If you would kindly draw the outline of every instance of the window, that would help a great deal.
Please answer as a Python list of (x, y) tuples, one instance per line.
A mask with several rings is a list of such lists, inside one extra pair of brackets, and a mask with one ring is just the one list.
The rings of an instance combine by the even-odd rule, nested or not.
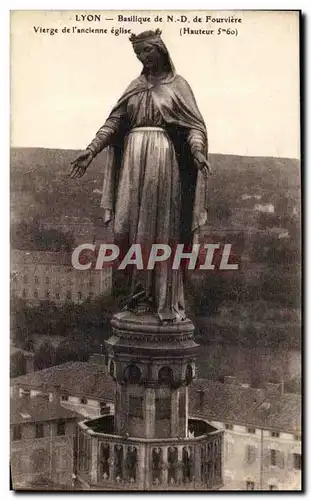
[(271, 449), (270, 452), (270, 465), (273, 466), (277, 466), (281, 468), (284, 468), (284, 452), (279, 450), (273, 449)]
[(294, 453), (294, 468), (297, 470), (301, 470), (301, 455), (296, 453)]
[(172, 385), (174, 382), (174, 376), (172, 368), (168, 366), (165, 366), (161, 368), (158, 373), (158, 380), (160, 384), (167, 385)]
[(83, 397), (81, 398), (80, 399), (80, 403), (86, 405), (87, 403), (87, 399)]
[(45, 292), (45, 297), (48, 298), (50, 297), (50, 293), (47, 289)]
[(246, 484), (246, 490), (255, 490), (255, 483), (251, 481), (247, 481)]
[(155, 403), (155, 408), (156, 420), (165, 419), (170, 419), (171, 417), (171, 400), (168, 396), (164, 398), (156, 398)]
[(68, 395), (62, 395), (61, 397), (62, 401), (68, 401), (69, 398)]
[(48, 463), (48, 456), (45, 450), (43, 449), (41, 450), (34, 450), (32, 454), (31, 453), (30, 461), (32, 462), (33, 472), (35, 473), (47, 471)]
[(23, 289), (22, 296), (25, 297), (27, 296), (27, 290), (25, 289)]
[(39, 284), (39, 280), (38, 276), (35, 276), (34, 278), (35, 284)]
[(90, 291), (89, 293), (89, 297), (93, 297), (94, 296), (94, 292)]
[(23, 277), (23, 281), (26, 285), (28, 282), (28, 277), (29, 276), (25, 275)]
[(276, 438), (280, 437), (280, 433), (278, 432), (271, 431), (273, 432), (270, 433), (271, 437), (278, 437)]
[(124, 376), (123, 374), (125, 381), (126, 381), (130, 383), (137, 384), (141, 381), (141, 377), (142, 375), (140, 370), (138, 366), (136, 365), (129, 365), (125, 368), (124, 372)]
[(273, 485), (269, 485), (269, 490), (272, 491), (278, 490), (277, 486), (272, 484)]
[(104, 402), (100, 402), (100, 414), (102, 415), (106, 415), (110, 413), (110, 407)]
[(50, 280), (49, 277), (45, 277), (45, 282), (46, 284), (50, 284)]
[(301, 436), (299, 435), (295, 435), (294, 438), (296, 441), (301, 441)]
[(57, 422), (57, 436), (64, 436), (66, 433), (66, 422), (61, 420)]
[(143, 418), (143, 399), (142, 397), (130, 396), (129, 399), (129, 415), (132, 417), (139, 418)]
[(38, 290), (34, 290), (34, 297), (37, 298), (38, 298)]
[(42, 423), (37, 423), (35, 427), (35, 437), (38, 438), (43, 438), (44, 436), (44, 427)]
[(68, 290), (66, 294), (67, 299), (71, 300), (70, 299), (72, 298), (72, 294), (70, 290)]
[(230, 457), (234, 450), (234, 441), (230, 439), (226, 438), (225, 441), (225, 455), (227, 458)]
[(13, 427), (13, 433), (12, 440), (14, 441), (21, 440), (22, 436), (22, 429), (20, 425), (16, 425), (14, 426)]
[(78, 294), (78, 300), (82, 300), (82, 292), (79, 291)]
[(248, 464), (252, 464), (255, 462), (256, 458), (256, 447), (253, 445), (247, 445), (246, 450), (246, 460)]
[(256, 429), (254, 428), (247, 428), (247, 432), (251, 434), (255, 434), (256, 433)]
[(93, 284), (94, 286), (93, 280), (89, 280), (89, 287), (93, 287)]
[(24, 398), (29, 399), (31, 396), (31, 391), (27, 389), (22, 389), (21, 397), (22, 396)]
[(225, 429), (228, 430), (233, 430), (233, 425), (231, 424), (226, 423), (225, 425)]
[(272, 466), (276, 466), (277, 464), (277, 450), (273, 449), (271, 449), (270, 452), (270, 465)]
[(55, 294), (56, 299), (60, 299), (60, 294), (61, 293), (57, 292)]

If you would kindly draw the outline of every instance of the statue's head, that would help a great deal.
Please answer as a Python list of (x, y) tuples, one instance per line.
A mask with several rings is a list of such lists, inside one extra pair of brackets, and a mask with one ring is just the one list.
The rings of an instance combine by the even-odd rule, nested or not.
[(138, 59), (140, 60), (144, 67), (144, 71), (148, 71), (159, 68), (173, 71), (172, 65), (169, 56), (168, 51), (160, 36), (162, 31), (158, 30), (152, 31), (146, 31), (138, 35), (131, 34), (130, 40), (132, 43), (134, 51)]

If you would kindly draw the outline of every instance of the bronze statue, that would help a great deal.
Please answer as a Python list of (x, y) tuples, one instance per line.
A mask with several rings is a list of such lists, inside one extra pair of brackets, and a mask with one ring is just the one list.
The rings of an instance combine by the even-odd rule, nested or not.
[[(207, 135), (206, 128), (189, 84), (176, 72), (167, 49), (161, 38), (161, 32), (157, 30), (130, 36), (134, 52), (143, 65), (142, 73), (129, 86), (112, 110), (108, 118), (87, 148), (73, 162), (70, 174), (73, 179), (82, 177), (95, 156), (103, 150), (104, 180), (101, 204), (105, 224), (113, 219), (115, 243), (124, 251), (134, 243), (139, 243), (146, 254), (154, 242), (174, 246), (182, 242), (188, 250), (191, 246), (193, 234), (198, 227), (206, 222), (207, 180), (210, 170), (207, 158)], [(136, 306), (141, 305), (157, 315), (161, 322), (182, 320), (186, 317), (184, 304), (183, 275), (180, 269), (175, 270), (168, 264), (155, 266), (153, 270), (133, 270), (131, 277), (132, 291)]]

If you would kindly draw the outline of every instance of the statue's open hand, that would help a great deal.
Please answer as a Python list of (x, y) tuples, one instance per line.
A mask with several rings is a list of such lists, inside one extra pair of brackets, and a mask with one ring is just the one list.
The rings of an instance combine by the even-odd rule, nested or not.
[(204, 154), (203, 153), (199, 151), (195, 153), (194, 157), (194, 161), (196, 166), (202, 173), (205, 179), (207, 179), (212, 172), (211, 167)]
[(77, 158), (72, 162), (71, 163), (72, 166), (68, 174), (71, 178), (75, 179), (76, 178), (80, 178), (85, 174), (86, 170), (92, 161), (93, 159), (93, 155), (91, 151), (92, 150), (87, 149), (86, 150), (79, 154)]

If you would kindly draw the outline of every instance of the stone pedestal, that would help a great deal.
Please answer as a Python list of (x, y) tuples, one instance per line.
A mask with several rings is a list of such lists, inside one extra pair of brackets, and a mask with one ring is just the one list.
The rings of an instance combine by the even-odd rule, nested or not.
[[(108, 370), (116, 385), (115, 414), (79, 423), (82, 452), (87, 443), (83, 436), (91, 436), (92, 442), (90, 488), (96, 490), (125, 490), (162, 491), (219, 489), (222, 485), (221, 450), (222, 431), (217, 430), (204, 420), (188, 417), (188, 388), (195, 376), (195, 358), (199, 347), (193, 339), (194, 327), (190, 320), (164, 325), (156, 317), (149, 314), (140, 315), (129, 312), (123, 312), (114, 316), (112, 320), (113, 335), (106, 342)], [(98, 473), (98, 451), (102, 445), (110, 450), (108, 460), (110, 472), (108, 478)], [(217, 481), (212, 482), (210, 475), (206, 473), (206, 457), (210, 449), (216, 450), (212, 458), (213, 467), (217, 470)], [(84, 477), (82, 468), (77, 476)]]
[(154, 316), (150, 314), (139, 315), (129, 312), (123, 312), (114, 316), (112, 320), (113, 334), (106, 343), (108, 355), (108, 368), (109, 372), (116, 382), (116, 407), (115, 432), (119, 434), (126, 434), (143, 438), (155, 438), (186, 437), (188, 410), (187, 404), (188, 394), (188, 386), (195, 376), (195, 356), (199, 347), (193, 339), (194, 326), (189, 319), (175, 323), (164, 325)]

